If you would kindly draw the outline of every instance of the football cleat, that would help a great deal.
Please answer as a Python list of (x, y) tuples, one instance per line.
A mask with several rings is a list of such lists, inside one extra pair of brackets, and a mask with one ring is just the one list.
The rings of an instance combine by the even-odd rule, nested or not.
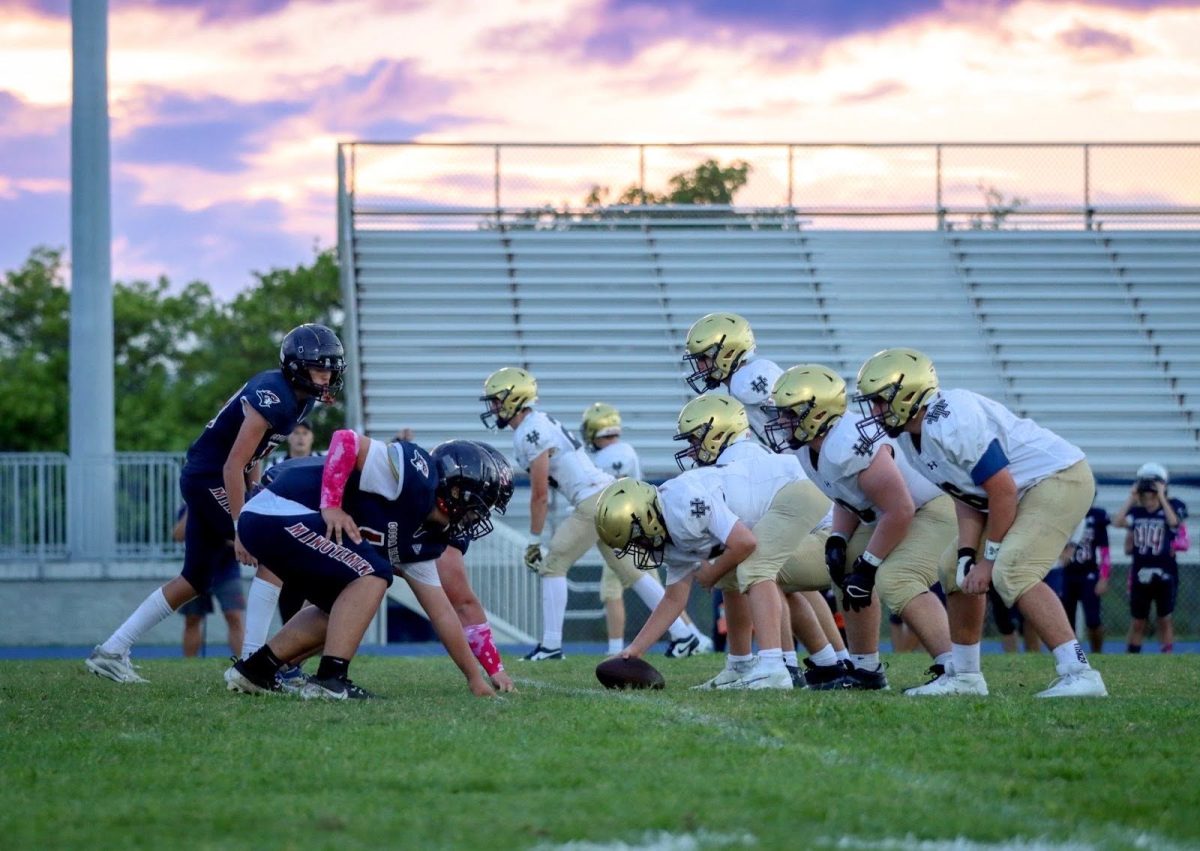
[(965, 695), (988, 696), (988, 688), (982, 673), (957, 673), (947, 672), (941, 665), (935, 665), (928, 669), (933, 678), (924, 685), (905, 689), (904, 694), (908, 696), (930, 696)]
[(760, 665), (745, 674), (737, 681), (728, 687), (732, 689), (759, 690), (790, 690), (794, 688), (791, 676), (786, 667), (781, 665), (771, 668), (765, 668)]
[(332, 700), (360, 700), (377, 699), (376, 695), (357, 685), (347, 678), (343, 677), (332, 677), (321, 679), (311, 676), (299, 694), (305, 700), (317, 699)]
[(757, 663), (757, 656), (746, 661), (733, 663), (732, 666), (728, 666), (712, 678), (698, 685), (690, 687), (694, 690), (725, 689), (729, 688), (739, 681), (744, 675), (752, 670)]
[(561, 648), (550, 649), (538, 644), (535, 648), (521, 658), (525, 661), (533, 661), (564, 660), (564, 655)]
[(664, 654), (667, 658), (684, 658), (689, 657), (698, 653), (700, 645), (699, 636), (693, 635), (686, 638), (671, 640)]
[(277, 676), (277, 680), (281, 689), (285, 692), (291, 694), (300, 694), (310, 678), (302, 669), (299, 665), (294, 665), (283, 668)]
[(1045, 691), (1037, 693), (1036, 697), (1043, 698), (1066, 697), (1103, 697), (1108, 695), (1106, 688), (1098, 671), (1089, 668), (1061, 674)]
[(699, 641), (699, 646), (694, 655), (706, 654), (714, 652), (714, 645), (712, 639), (703, 633), (697, 632), (696, 635)]
[(879, 666), (875, 671), (871, 671), (857, 667), (847, 660), (843, 662), (846, 672), (847, 688), (862, 690), (889, 690), (890, 688), (883, 665)]
[(803, 660), (805, 670), (802, 675), (805, 687), (814, 690), (841, 690), (849, 687), (847, 670), (840, 662), (832, 665), (816, 665), (808, 657)]
[(260, 679), (250, 674), (247, 670), (243, 659), (239, 661), (225, 671), (223, 676), (228, 690), (234, 692), (253, 695), (262, 694), (282, 694), (283, 690), (277, 677), (272, 677), (269, 681)]
[(798, 666), (786, 665), (785, 666), (792, 680), (794, 689), (803, 689), (807, 687), (803, 677), (800, 672)]
[(122, 654), (106, 653), (99, 644), (85, 661), (86, 666), (92, 673), (119, 683), (144, 683), (149, 682), (135, 672), (128, 653)]

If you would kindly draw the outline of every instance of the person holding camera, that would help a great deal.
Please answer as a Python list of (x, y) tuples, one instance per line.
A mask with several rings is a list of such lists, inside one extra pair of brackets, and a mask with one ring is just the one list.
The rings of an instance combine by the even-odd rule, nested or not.
[(1178, 568), (1176, 560), (1176, 537), (1181, 534), (1182, 522), (1187, 515), (1186, 505), (1181, 501), (1167, 495), (1169, 477), (1166, 468), (1160, 464), (1151, 462), (1141, 465), (1128, 497), (1113, 519), (1114, 526), (1131, 530), (1126, 535), (1125, 552), (1132, 557), (1129, 585), (1131, 622), (1127, 639), (1127, 653), (1140, 653), (1151, 604), (1156, 608), (1157, 628), (1162, 652), (1169, 653), (1173, 651), (1174, 633), (1172, 614), (1175, 606), (1178, 585)]

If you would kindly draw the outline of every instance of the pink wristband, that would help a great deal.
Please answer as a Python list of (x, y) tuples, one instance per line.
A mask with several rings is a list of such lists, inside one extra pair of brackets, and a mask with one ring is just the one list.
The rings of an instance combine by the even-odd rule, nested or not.
[(341, 507), (346, 484), (355, 467), (357, 460), (359, 436), (352, 430), (343, 429), (334, 432), (323, 469), (320, 508)]
[(1100, 578), (1107, 580), (1111, 574), (1111, 559), (1109, 547), (1103, 547), (1098, 550), (1099, 562), (1099, 572)]
[(473, 654), (490, 677), (504, 669), (499, 652), (493, 641), (492, 632), (487, 622), (481, 624), (465, 626), (464, 631)]
[(1182, 522), (1179, 523), (1172, 544), (1172, 550), (1175, 552), (1186, 552), (1190, 547), (1190, 542), (1186, 525)]

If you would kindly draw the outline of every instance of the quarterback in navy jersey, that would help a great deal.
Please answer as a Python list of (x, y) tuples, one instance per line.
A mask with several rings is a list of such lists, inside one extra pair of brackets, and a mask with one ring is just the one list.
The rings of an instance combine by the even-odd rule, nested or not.
[(1108, 530), (1111, 520), (1107, 511), (1100, 506), (1092, 506), (1083, 520), (1065, 554), (1063, 573), (1062, 600), (1069, 620), (1074, 623), (1077, 608), (1082, 605), (1092, 653), (1099, 653), (1103, 650), (1104, 631), (1101, 610), (1101, 597), (1106, 593), (1111, 572), (1111, 560)]
[[(229, 690), (253, 693), (278, 690), (276, 675), (282, 663), (293, 662), (324, 644), (321, 666), (300, 692), (305, 697), (341, 699), (370, 696), (348, 679), (348, 666), (396, 571), (403, 575), (476, 695), (487, 696), (494, 692), (476, 667), (468, 641), (440, 583), (434, 560), (452, 544), (465, 550), (466, 542), (491, 532), (490, 512), (500, 503), (507, 477), (488, 447), (468, 441), (449, 441), (428, 453), (413, 442), (383, 444), (344, 430), (334, 433), (328, 456), (321, 465), (305, 459), (283, 464), (267, 488), (246, 505), (242, 527), (247, 546), (272, 577), (297, 586), (314, 605), (301, 610), (276, 636), (225, 672)], [(259, 600), (269, 619), (274, 600)]]
[(1156, 608), (1158, 633), (1163, 653), (1172, 652), (1174, 638), (1173, 615), (1178, 587), (1178, 568), (1175, 554), (1180, 548), (1179, 539), (1186, 538), (1183, 522), (1187, 515), (1186, 504), (1167, 494), (1168, 473), (1160, 463), (1146, 463), (1138, 471), (1137, 478), (1124, 504), (1114, 517), (1113, 526), (1128, 529), (1124, 551), (1132, 557), (1129, 586), (1131, 622), (1127, 639), (1127, 651), (1133, 653), (1140, 652), (1151, 605)]
[(342, 384), (344, 349), (337, 335), (324, 325), (306, 324), (289, 331), (281, 343), (279, 368), (258, 373), (235, 392), (189, 448), (179, 484), (187, 509), (184, 564), (180, 575), (157, 589), (85, 662), (89, 670), (120, 683), (144, 682), (129, 662), (129, 649), (143, 634), (209, 586), (212, 573), (230, 540), (240, 563), (254, 564), (235, 532), (248, 485), (258, 478), (258, 461), (271, 453), (310, 412), (317, 401), (332, 403)]

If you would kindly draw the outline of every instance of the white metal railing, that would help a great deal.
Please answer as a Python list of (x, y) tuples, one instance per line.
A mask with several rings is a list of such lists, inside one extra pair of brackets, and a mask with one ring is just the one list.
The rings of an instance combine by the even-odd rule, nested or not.
[[(1195, 228), (1200, 225), (1200, 142), (1151, 143), (1023, 142), (937, 143), (767, 143), (705, 142), (666, 144), (550, 143), (459, 143), (359, 141), (339, 145), (340, 216), (360, 230), (399, 215), (432, 229), (460, 227), (538, 228), (682, 224), (691, 227), (977, 228), (1045, 227), (1080, 228), (1146, 227)], [(670, 177), (708, 161), (749, 163), (748, 181), (737, 193), (737, 208), (717, 205), (651, 206), (586, 205), (584, 200), (597, 187), (607, 188), (614, 199), (629, 187), (642, 193), (665, 190)]]
[(492, 533), (472, 543), (465, 557), (471, 585), (486, 609), (494, 627), (509, 634), (514, 642), (535, 643), (541, 627), (540, 586), (539, 576), (524, 565), (524, 552), (527, 542), (526, 536), (493, 517), (495, 527)]
[(62, 558), (67, 554), (67, 456), (62, 453), (0, 453), (0, 559), (41, 559)]

